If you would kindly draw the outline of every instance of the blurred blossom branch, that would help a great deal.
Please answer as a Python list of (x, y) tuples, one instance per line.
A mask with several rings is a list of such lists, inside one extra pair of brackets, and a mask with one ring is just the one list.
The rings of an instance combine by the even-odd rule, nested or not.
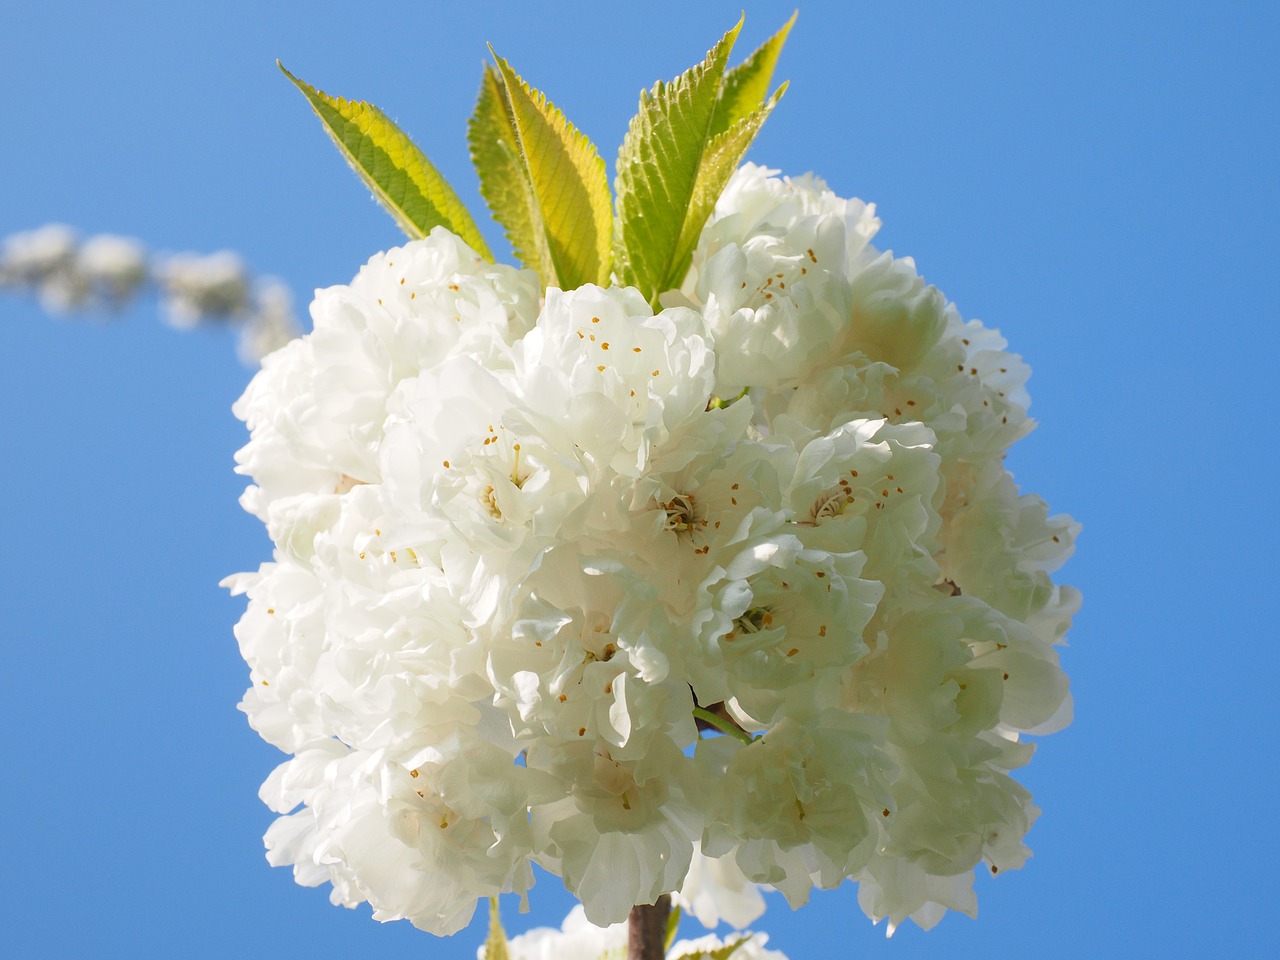
[(287, 285), (274, 277), (254, 277), (242, 259), (230, 250), (205, 255), (150, 253), (135, 239), (102, 233), (84, 239), (68, 225), (51, 224), (6, 237), (0, 247), (0, 289), (32, 293), (46, 311), (57, 316), (75, 312), (118, 313), (152, 292), (158, 297), (161, 315), (170, 326), (182, 330), (214, 326), (233, 326), (238, 332), (237, 352), (245, 365), (256, 366), (264, 356), (302, 334), (293, 306), (293, 296)]

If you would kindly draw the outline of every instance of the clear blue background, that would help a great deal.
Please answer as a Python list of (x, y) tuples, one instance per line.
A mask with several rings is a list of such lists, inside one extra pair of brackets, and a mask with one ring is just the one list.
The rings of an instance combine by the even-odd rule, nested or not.
[[(907, 924), (889, 944), (863, 917), (848, 886), (794, 915), (778, 900), (760, 924), (790, 957), (1266, 956), (1276, 896), (1277, 462), (1278, 48), (1280, 22), (1272, 2), (810, 3), (805, 4), (778, 74), (793, 84), (751, 156), (793, 174), (816, 169), (840, 193), (875, 201), (885, 222), (881, 243), (907, 255), (969, 315), (1001, 328), (1033, 366), (1033, 412), (1043, 424), (1009, 459), (1021, 484), (1082, 521), (1086, 531), (1064, 577), (1087, 597), (1064, 657), (1078, 704), (1074, 726), (1045, 741), (1024, 779), (1046, 811), (1029, 838), (1036, 854), (1023, 871), (979, 880), (981, 918), (950, 916), (929, 935)], [(259, 839), (270, 819), (255, 790), (281, 756), (258, 740), (234, 708), (248, 679), (230, 632), (242, 606), (215, 585), (268, 556), (263, 531), (238, 509), (231, 455), (246, 437), (228, 409), (248, 379), (226, 334), (179, 335), (161, 326), (149, 304), (108, 325), (50, 320), (25, 299), (0, 296), (0, 592), (0, 708), (6, 769), (0, 789), (0, 953), (16, 957), (474, 957), (479, 928), (445, 941), (336, 907), (264, 862)], [(692, 65), (746, 6), (745, 53), (787, 18), (789, 2), (486, 3), (467, 13), (447, 3), (6, 3), (0, 9), (0, 235), (59, 219), (88, 231), (118, 231), (170, 250), (234, 248), (300, 292), (348, 280), (371, 253), (400, 241), (397, 229), (348, 172), (274, 59), (326, 90), (379, 103), (419, 141), (476, 211), (482, 210), (463, 140), (488, 40), (613, 157), (641, 87)], [(560, 922), (569, 900), (547, 879), (513, 927)]]

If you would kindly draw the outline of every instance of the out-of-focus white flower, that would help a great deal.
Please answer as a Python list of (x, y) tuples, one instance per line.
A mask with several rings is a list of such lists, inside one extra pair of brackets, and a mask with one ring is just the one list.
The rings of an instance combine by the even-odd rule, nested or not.
[[(560, 929), (549, 927), (535, 928), (508, 940), (509, 960), (598, 960), (614, 951), (625, 953), (628, 940), (628, 928), (626, 922), (603, 927), (595, 926), (586, 917), (580, 904), (574, 907), (565, 919)], [(478, 960), (485, 960), (482, 948), (478, 953)]]
[(47, 311), (58, 315), (77, 308), (120, 308), (148, 282), (149, 272), (146, 251), (139, 242), (128, 238), (106, 234), (95, 235), (82, 242), (75, 231), (65, 225), (52, 224), (8, 237), (0, 251), (0, 287), (25, 288), (34, 291)]
[(222, 251), (207, 255), (180, 254), (163, 258), (155, 269), (164, 297), (164, 316), (177, 329), (188, 329), (205, 319), (227, 320), (247, 313), (251, 303), (251, 282), (246, 265), (238, 255), (229, 251)]
[(733, 857), (711, 858), (696, 848), (682, 887), (673, 896), (673, 902), (685, 912), (692, 915), (705, 927), (712, 930), (723, 921), (738, 929), (747, 927), (764, 913), (766, 906), (761, 887), (747, 879)]
[[(628, 939), (628, 928), (626, 922), (602, 927), (591, 924), (580, 905), (571, 910), (560, 928), (536, 928), (509, 939), (508, 950), (511, 960), (618, 960), (625, 957)], [(761, 933), (746, 932), (723, 938), (712, 935), (676, 941), (666, 953), (673, 960), (699, 960), (732, 943), (740, 944), (731, 956), (737, 960), (788, 960), (782, 952), (767, 949), (768, 935)], [(477, 953), (477, 960), (485, 960), (485, 952), (482, 947)]]
[[(531, 273), (486, 263), (446, 230), (373, 257), (351, 284), (317, 292), (313, 333), (272, 353), (234, 409), (252, 430), (238, 467), (254, 480), (242, 503), (264, 521), (276, 547), (273, 561), (227, 582), (250, 601), (236, 632), (254, 684), (240, 705), (261, 735), (293, 755), (269, 780), (262, 795), (281, 816), (267, 836), (271, 862), (292, 865), (300, 883), (332, 883), (334, 899), (446, 934), (469, 920), (477, 899), (530, 889), (534, 863), (560, 877), (583, 906), (562, 929), (517, 937), (513, 956), (593, 957), (617, 945), (607, 926), (668, 892), (704, 923), (750, 924), (764, 907), (757, 884), (773, 885), (794, 904), (852, 877), (870, 916), (932, 925), (948, 909), (974, 911), (973, 874), (1018, 868), (1037, 809), (1011, 774), (1031, 757), (1022, 734), (1052, 732), (1070, 720), (1070, 696), (1056, 651), (1080, 597), (1050, 577), (1071, 551), (1079, 526), (1017, 488), (1002, 462), (1009, 445), (1028, 432), (1026, 368), (996, 333), (962, 317), (911, 263), (870, 246), (879, 222), (868, 205), (836, 197), (816, 178), (782, 179), (749, 164), (734, 177), (702, 235), (689, 276), (656, 313), (634, 288), (536, 289)], [(740, 955), (778, 960), (754, 937)]]
[(19, 283), (36, 284), (46, 277), (67, 266), (73, 261), (78, 239), (76, 232), (70, 227), (60, 224), (49, 224), (39, 228), (14, 234), (6, 238), (0, 252), (0, 275), (6, 283)]
[(75, 270), (78, 236), (72, 228), (59, 224), (50, 224), (39, 228), (9, 236), (0, 250), (0, 287), (22, 288), (27, 287), (35, 291), (44, 309), (55, 314), (61, 314), (83, 303), (90, 293), (88, 281)]
[(77, 254), (77, 267), (90, 284), (113, 304), (122, 304), (147, 281), (148, 267), (146, 251), (140, 243), (129, 238), (103, 234), (91, 237), (82, 244)]
[(292, 295), (282, 282), (269, 277), (255, 282), (239, 257), (226, 251), (208, 256), (189, 254), (159, 257), (154, 265), (144, 247), (136, 240), (109, 234), (94, 235), (81, 242), (74, 229), (55, 224), (7, 237), (0, 251), (0, 287), (33, 292), (47, 311), (58, 315), (74, 310), (117, 312), (147, 291), (159, 292), (165, 318), (172, 326), (184, 330), (215, 324), (239, 327), (238, 354), (247, 365), (257, 366), (264, 357), (303, 333), (293, 312)]
[(267, 277), (257, 281), (255, 288), (255, 308), (244, 321), (237, 339), (237, 352), (242, 362), (249, 366), (256, 366), (267, 356), (302, 335), (302, 330), (294, 312), (292, 292), (284, 283), (274, 278)]

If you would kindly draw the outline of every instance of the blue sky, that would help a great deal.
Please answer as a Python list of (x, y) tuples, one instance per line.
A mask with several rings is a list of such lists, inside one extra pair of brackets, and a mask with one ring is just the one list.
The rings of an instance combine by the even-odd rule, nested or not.
[[(840, 193), (875, 201), (886, 224), (878, 242), (907, 255), (969, 315), (1001, 329), (1033, 368), (1032, 411), (1042, 425), (1009, 458), (1018, 482), (1084, 523), (1084, 536), (1062, 576), (1086, 595), (1064, 659), (1078, 704), (1074, 726), (1046, 740), (1023, 778), (1045, 811), (1029, 838), (1036, 855), (1023, 870), (979, 881), (980, 919), (951, 916), (929, 935), (907, 925), (886, 945), (844, 887), (794, 915), (778, 899), (760, 924), (790, 957), (1261, 956), (1276, 892), (1276, 595), (1277, 256), (1280, 252), (1280, 87), (1274, 59), (1280, 16), (1265, 2), (815, 3), (805, 3), (778, 73), (793, 83), (750, 155), (789, 174), (816, 170)], [(1, 552), (0, 709), (9, 760), (1, 802), (0, 928), (13, 957), (473, 957), (479, 930), (445, 941), (335, 907), (264, 863), (259, 838), (271, 819), (255, 790), (281, 756), (258, 740), (234, 708), (248, 679), (230, 631), (242, 608), (216, 582), (267, 557), (266, 535), (238, 506), (231, 456), (246, 436), (228, 408), (248, 380), (227, 335), (172, 333), (148, 304), (108, 324), (47, 319), (30, 301), (1, 296), (0, 446)], [(685, 69), (746, 9), (742, 49), (752, 48), (789, 16), (793, 3), (484, 3), (465, 11), (447, 4), (50, 2), (9, 4), (0, 13), (0, 85), (7, 107), (0, 147), (0, 235), (56, 220), (178, 251), (232, 248), (300, 293), (348, 280), (369, 255), (401, 240), (396, 227), (352, 177), (274, 60), (325, 90), (378, 103), (416, 138), (476, 212), (482, 211), (463, 136), (489, 41), (613, 157), (641, 88)], [(570, 901), (546, 878), (513, 928), (559, 922)]]

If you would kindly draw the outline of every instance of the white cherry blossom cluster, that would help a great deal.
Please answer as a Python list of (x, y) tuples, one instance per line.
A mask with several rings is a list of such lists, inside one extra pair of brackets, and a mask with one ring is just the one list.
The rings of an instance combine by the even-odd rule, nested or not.
[(264, 784), (260, 795), (280, 815), (265, 836), (271, 863), (292, 865), (300, 884), (332, 884), (332, 900), (447, 935), (469, 922), (478, 899), (531, 888), (534, 864), (561, 877), (594, 925), (612, 924), (696, 876), (685, 905), (720, 920), (704, 879), (714, 871), (741, 890), (769, 883), (794, 905), (851, 877), (868, 916), (932, 926), (947, 909), (975, 912), (974, 867), (994, 873), (1021, 866), (1036, 807), (1010, 774), (1032, 756), (1021, 734), (1053, 732), (1070, 721), (1070, 698), (1056, 652), (1080, 598), (1049, 578), (1071, 551), (1078, 525), (1017, 488), (1002, 462), (1007, 448), (1030, 430), (1025, 366), (996, 332), (967, 321), (903, 259), (874, 249), (874, 208), (835, 196), (816, 178), (787, 179), (750, 164), (738, 171), (704, 230), (686, 281), (654, 310), (633, 288), (538, 289), (533, 273), (486, 262), (446, 230), (371, 258), (351, 284), (318, 291), (311, 308), (315, 331), (269, 356), (234, 410), (252, 430), (238, 469), (254, 479), (241, 502), (268, 526), (275, 559), (227, 583), (250, 601), (236, 632), (253, 680), (241, 706), (260, 735), (292, 756)]

